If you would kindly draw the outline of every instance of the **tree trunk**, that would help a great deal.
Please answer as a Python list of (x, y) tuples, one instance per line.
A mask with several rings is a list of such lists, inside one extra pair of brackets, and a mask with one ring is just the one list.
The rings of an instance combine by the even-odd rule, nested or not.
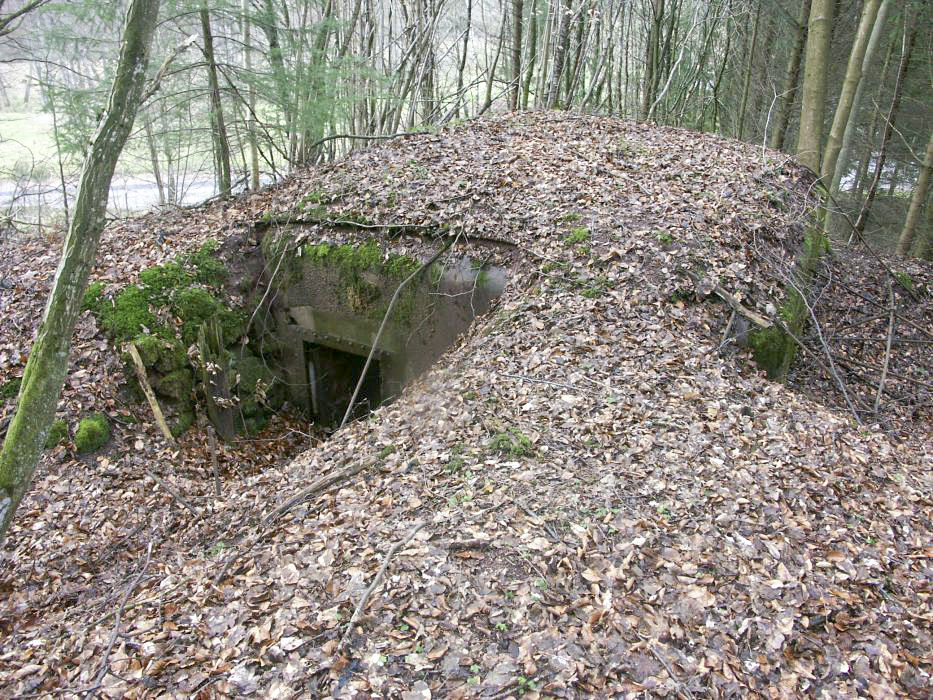
[(512, 70), (511, 87), (510, 108), (515, 111), (520, 107), (519, 98), (521, 90), (522, 66), (522, 41), (523, 19), (523, 0), (512, 0)]
[(822, 161), (821, 176), (828, 187), (833, 182), (844, 133), (853, 109), (855, 95), (861, 83), (863, 63), (870, 37), (872, 36), (881, 0), (866, 0), (850, 54), (845, 77)]
[(757, 42), (761, 9), (760, 3), (756, 8), (751, 40), (746, 62), (746, 73), (744, 79), (740, 108), (739, 120), (736, 138), (743, 141), (746, 118), (748, 100), (755, 55), (757, 51)]
[(73, 218), (65, 240), (63, 254), (37, 335), (24, 372), (17, 408), (0, 453), (0, 541), (4, 538), (15, 511), (27, 491), (45, 443), (65, 378), (74, 326), (80, 312), (87, 280), (96, 257), (100, 236), (103, 230), (110, 184), (117, 161), (131, 130), (145, 82), (150, 46), (158, 14), (159, 0), (132, 0), (125, 21), (120, 55), (106, 111), (99, 124), (84, 162)]
[[(841, 178), (850, 161), (851, 145), (856, 130), (857, 118), (866, 81), (860, 80), (857, 88), (837, 159), (832, 180), (830, 186), (830, 194), (833, 199), (837, 198), (840, 190)], [(882, 34), (891, 0), (882, 0), (862, 62), (862, 75), (864, 76), (870, 67)], [(874, 128), (869, 134), (873, 136)], [(886, 66), (882, 74), (886, 71)]]
[(897, 255), (908, 255), (913, 241), (916, 227), (928, 191), (931, 171), (933, 167), (933, 133), (932, 131), (927, 145), (925, 159), (920, 168), (903, 228), (899, 236), (897, 248)]
[(557, 106), (561, 84), (561, 80), (564, 68), (565, 58), (569, 41), (569, 30), (572, 11), (572, 0), (564, 0), (562, 6), (558, 6), (560, 11), (558, 35), (555, 50), (554, 60), (546, 107), (551, 110)]
[(523, 110), (528, 108), (530, 88), (534, 75), (534, 71), (537, 58), (538, 31), (539, 27), (538, 7), (538, 0), (532, 0), (531, 5), (531, 10), (529, 16), (529, 39), (527, 43), (527, 49), (528, 57), (526, 63), (524, 81), (522, 89), (521, 106)]
[(814, 0), (811, 4), (800, 116), (800, 122), (796, 152), (798, 160), (815, 172), (819, 173), (824, 110), (826, 98), (826, 82), (830, 43), (832, 34), (833, 0)]
[(213, 47), (213, 38), (211, 30), (209, 13), (205, 6), (199, 11), (204, 45), (203, 49), (208, 71), (210, 102), (210, 117), (212, 138), (214, 149), (215, 177), (221, 196), (229, 196), (231, 189), (230, 149), (223, 115), (218, 77)]
[(801, 0), (801, 5), (798, 23), (795, 45), (789, 57), (782, 91), (778, 98), (778, 108), (775, 117), (775, 128), (771, 131), (768, 146), (776, 150), (783, 150), (792, 107), (797, 90), (800, 68), (808, 33), (808, 22), (811, 0)]
[(658, 58), (661, 30), (664, 12), (664, 0), (651, 0), (651, 16), (649, 32), (647, 39), (644, 82), (640, 116), (642, 120), (647, 119), (650, 109), (655, 101), (655, 93), (658, 82)]
[[(901, 100), (905, 76), (908, 68), (917, 33), (919, 28), (916, 23), (916, 13), (905, 15), (903, 50), (897, 73), (891, 105), (884, 125), (879, 153), (875, 165), (874, 175), (854, 226), (854, 235), (861, 235), (864, 231), (878, 188), (886, 159), (887, 147), (893, 132), (893, 121)], [(908, 28), (913, 25), (908, 35)]]

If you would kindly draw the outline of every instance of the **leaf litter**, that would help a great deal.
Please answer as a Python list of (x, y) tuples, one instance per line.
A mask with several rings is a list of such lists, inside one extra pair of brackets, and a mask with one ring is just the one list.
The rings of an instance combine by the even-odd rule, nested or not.
[[(493, 116), (440, 132), (404, 136), (243, 197), (111, 224), (104, 236), (96, 278), (116, 287), (133, 281), (139, 271), (216, 237), (248, 249), (257, 221), (296, 215), (296, 203), (310, 195), (326, 203), (327, 219), (302, 224), (309, 241), (377, 239), (385, 247), (426, 257), (431, 242), (392, 229), (449, 226), (460, 248), (511, 264), (512, 276), (497, 306), (394, 402), (324, 439), (296, 415), (282, 414), (261, 436), (217, 447), (221, 492), (216, 495), (208, 433), (196, 427), (176, 445), (166, 444), (144, 406), (126, 404), (119, 389), (120, 363), (87, 314), (79, 322), (60, 413), (70, 423), (97, 409), (115, 418), (115, 438), (97, 455), (76, 457), (68, 444), (47, 451), (3, 550), (0, 580), (0, 694), (12, 697), (452, 697), (928, 697), (933, 687), (931, 501), (930, 358), (922, 343), (893, 343), (882, 413), (855, 423), (826, 364), (803, 354), (787, 386), (769, 382), (745, 353), (723, 341), (730, 309), (709, 291), (718, 286), (759, 314), (773, 313), (812, 207), (812, 175), (782, 154), (703, 134), (588, 116), (542, 112)], [(930, 264), (881, 259), (858, 250), (834, 254), (823, 272), (830, 278), (814, 310), (833, 353), (877, 369), (888, 322), (878, 320), (893, 273), (909, 276), (914, 293), (894, 291), (898, 324), (920, 341), (932, 332)], [(40, 239), (4, 243), (0, 275), (13, 283), (0, 294), (0, 384), (20, 374), (57, 263), (58, 245)], [(880, 374), (862, 366), (858, 408), (870, 406)], [(368, 229), (333, 223), (352, 215), (386, 225)], [(193, 506), (185, 509), (151, 474)]]

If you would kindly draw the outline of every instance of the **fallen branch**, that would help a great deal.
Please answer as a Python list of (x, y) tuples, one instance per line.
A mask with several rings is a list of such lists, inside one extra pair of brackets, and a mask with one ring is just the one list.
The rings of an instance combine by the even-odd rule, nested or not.
[(340, 651), (346, 644), (366, 604), (374, 591), (381, 581), (384, 576), (391, 559), (400, 548), (404, 546), (413, 539), (418, 532), (424, 527), (427, 521), (422, 521), (414, 526), (405, 538), (396, 543), (387, 553), (380, 568), (372, 582), (358, 603), (351, 617), (347, 627), (337, 647), (336, 651)]
[(874, 404), (874, 413), (878, 413), (883, 392), (888, 373), (895, 322), (895, 297), (892, 284), (889, 277), (888, 284), (888, 288), (890, 300), (890, 311), (885, 353), (882, 372)]
[(200, 512), (192, 505), (176, 490), (163, 479), (151, 471), (145, 475), (151, 478), (160, 486), (178, 503), (192, 513), (198, 520), (201, 516)]
[[(718, 284), (714, 284), (711, 290), (724, 301), (736, 312), (762, 328), (769, 328), (774, 325), (772, 321), (745, 306), (733, 295)], [(696, 285), (700, 285), (701, 281), (700, 277), (694, 273), (688, 270), (681, 271), (693, 280)]]
[(144, 364), (134, 343), (130, 342), (127, 347), (134, 364), (136, 374), (144, 394), (151, 408), (157, 423), (160, 428), (163, 435), (169, 443), (174, 443), (175, 439), (167, 425), (163, 413), (148, 379)]
[(333, 473), (319, 479), (310, 486), (278, 507), (263, 519), (262, 524), (266, 527), (298, 505), (319, 493), (328, 489), (337, 484), (345, 481), (376, 463), (377, 459), (370, 459)]

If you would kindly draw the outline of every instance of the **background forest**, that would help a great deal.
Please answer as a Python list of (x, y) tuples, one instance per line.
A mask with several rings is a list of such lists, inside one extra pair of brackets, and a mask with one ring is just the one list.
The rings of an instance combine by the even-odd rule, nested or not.
[[(305, 164), (331, 160), (348, 149), (384, 135), (436, 127), (493, 110), (555, 108), (599, 113), (712, 132), (794, 153), (801, 152), (801, 101), (806, 70), (822, 70), (822, 92), (805, 107), (832, 156), (822, 160), (823, 181), (830, 193), (831, 232), (840, 243), (854, 238), (853, 225), (879, 248), (929, 256), (933, 213), (928, 194), (933, 116), (932, 6), (924, 1), (836, 0), (808, 0), (373, 0), (175, 0), (163, 3), (144, 100), (111, 195), (112, 211), (138, 210), (153, 203), (176, 204), (259, 186)], [(0, 2), (0, 196), (4, 232), (66, 225), (80, 163), (106, 102), (127, 3), (92, 0)], [(816, 170), (821, 161), (802, 158)]]

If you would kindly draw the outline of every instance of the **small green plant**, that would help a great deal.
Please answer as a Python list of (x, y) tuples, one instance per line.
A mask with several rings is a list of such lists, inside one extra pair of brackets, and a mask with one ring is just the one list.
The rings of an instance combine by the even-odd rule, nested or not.
[(227, 549), (226, 543), (222, 539), (213, 545), (210, 549), (208, 554), (212, 558), (216, 557)]
[(578, 227), (572, 229), (570, 233), (564, 238), (564, 242), (572, 245), (586, 242), (590, 239), (591, 235), (590, 231), (584, 227)]
[(495, 626), (498, 631), (504, 632), (508, 630), (508, 626), (507, 623), (501, 621), (495, 624)]
[(546, 579), (540, 577), (535, 579), (534, 584), (535, 587), (541, 590), (545, 590), (549, 588), (549, 585)]
[(109, 441), (111, 434), (110, 426), (107, 417), (99, 412), (84, 418), (80, 421), (74, 437), (76, 451), (80, 454), (96, 451)]
[(669, 232), (665, 231), (659, 231), (655, 232), (656, 239), (661, 243), (666, 245), (673, 242), (673, 236)]
[(532, 679), (530, 679), (522, 675), (519, 675), (516, 680), (519, 696), (523, 696), (528, 692), (538, 690), (538, 684)]
[(397, 449), (396, 445), (390, 444), (381, 449), (378, 454), (378, 459), (383, 460), (385, 459), (390, 455), (396, 451)]
[(902, 271), (895, 271), (894, 276), (901, 287), (909, 293), (913, 293), (917, 290), (913, 280), (910, 275)]
[(533, 454), (532, 442), (529, 438), (516, 428), (510, 428), (506, 431), (498, 433), (492, 437), (489, 443), (489, 449), (493, 452), (514, 457), (521, 457)]
[(571, 223), (579, 221), (583, 217), (581, 217), (580, 213), (573, 211), (563, 214), (556, 220), (559, 222), (564, 222)]

